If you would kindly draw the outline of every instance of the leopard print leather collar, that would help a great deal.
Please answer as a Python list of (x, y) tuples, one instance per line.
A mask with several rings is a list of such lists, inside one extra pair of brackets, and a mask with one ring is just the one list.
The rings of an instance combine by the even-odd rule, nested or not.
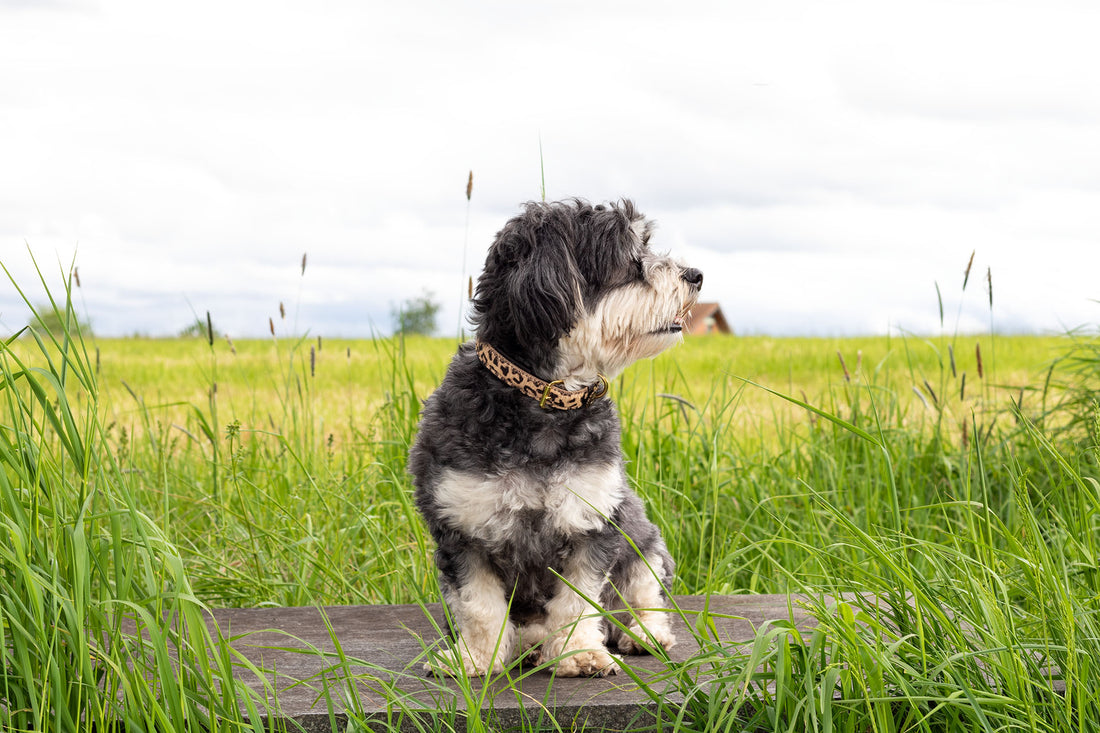
[(519, 368), (490, 345), (481, 341), (476, 341), (476, 352), (479, 359), (488, 370), (506, 384), (519, 390), (524, 394), (537, 400), (541, 407), (562, 410), (579, 409), (607, 395), (609, 383), (606, 377), (599, 375), (599, 383), (577, 390), (567, 390), (562, 387), (562, 380), (547, 382)]

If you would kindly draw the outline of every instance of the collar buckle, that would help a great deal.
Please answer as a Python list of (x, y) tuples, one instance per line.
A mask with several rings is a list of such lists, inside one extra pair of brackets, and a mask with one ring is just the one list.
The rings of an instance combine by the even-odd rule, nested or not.
[(546, 403), (549, 399), (551, 390), (555, 385), (562, 384), (564, 380), (555, 380), (546, 384), (546, 386), (539, 401), (539, 407), (545, 409), (546, 407)]

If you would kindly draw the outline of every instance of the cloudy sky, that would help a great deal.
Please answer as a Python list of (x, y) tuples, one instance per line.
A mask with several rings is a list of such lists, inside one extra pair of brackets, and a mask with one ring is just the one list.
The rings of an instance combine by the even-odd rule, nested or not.
[[(264, 335), (283, 301), (289, 313), (280, 330), (349, 337), (390, 331), (392, 306), (428, 290), (441, 303), (440, 332), (455, 334), (467, 276), (476, 274), (492, 236), (526, 199), (548, 198), (631, 199), (660, 225), (656, 243), (705, 271), (704, 298), (717, 300), (740, 333), (839, 334), (939, 331), (936, 282), (943, 293), (948, 328), (1009, 331), (1056, 331), (1100, 320), (1100, 3), (1092, 2), (658, 2), (151, 2), (147, 0), (0, 0), (0, 261), (40, 301), (31, 253), (57, 288), (59, 267), (79, 267), (78, 303), (100, 334), (173, 334), (209, 310), (218, 329), (235, 337)], [(0, 280), (0, 334), (21, 328), (28, 315), (7, 278)], [(970, 284), (962, 293), (963, 269), (976, 250)], [(464, 198), (468, 171), (474, 173), (473, 200)], [(986, 270), (992, 273), (994, 308), (988, 304)]]

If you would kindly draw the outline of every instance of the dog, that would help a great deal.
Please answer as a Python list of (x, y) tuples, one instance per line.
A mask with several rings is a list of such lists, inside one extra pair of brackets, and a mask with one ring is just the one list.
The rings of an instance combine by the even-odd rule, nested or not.
[[(495, 674), (520, 656), (551, 664), (560, 676), (605, 676), (619, 670), (611, 649), (626, 654), (645, 652), (642, 641), (668, 649), (676, 642), (665, 606), (675, 567), (664, 540), (626, 479), (617, 411), (608, 397), (609, 382), (632, 362), (659, 354), (681, 340), (685, 319), (698, 297), (703, 274), (649, 248), (653, 225), (627, 200), (596, 206), (579, 199), (555, 203), (532, 202), (505, 224), (492, 243), (471, 304), (475, 339), (459, 347), (439, 388), (425, 401), (408, 461), (417, 506), (435, 541), (440, 590), (452, 624), (453, 647), (432, 671), (455, 674), (457, 664), (469, 675)], [(629, 633), (606, 620), (605, 610), (630, 608)]]

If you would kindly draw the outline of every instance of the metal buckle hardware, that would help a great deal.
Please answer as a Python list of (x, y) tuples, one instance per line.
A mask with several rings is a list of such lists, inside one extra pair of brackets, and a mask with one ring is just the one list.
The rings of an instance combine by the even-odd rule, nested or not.
[(539, 407), (545, 409), (547, 400), (548, 400), (550, 391), (553, 386), (557, 384), (562, 384), (564, 380), (556, 380), (547, 384), (547, 385), (539, 401)]

